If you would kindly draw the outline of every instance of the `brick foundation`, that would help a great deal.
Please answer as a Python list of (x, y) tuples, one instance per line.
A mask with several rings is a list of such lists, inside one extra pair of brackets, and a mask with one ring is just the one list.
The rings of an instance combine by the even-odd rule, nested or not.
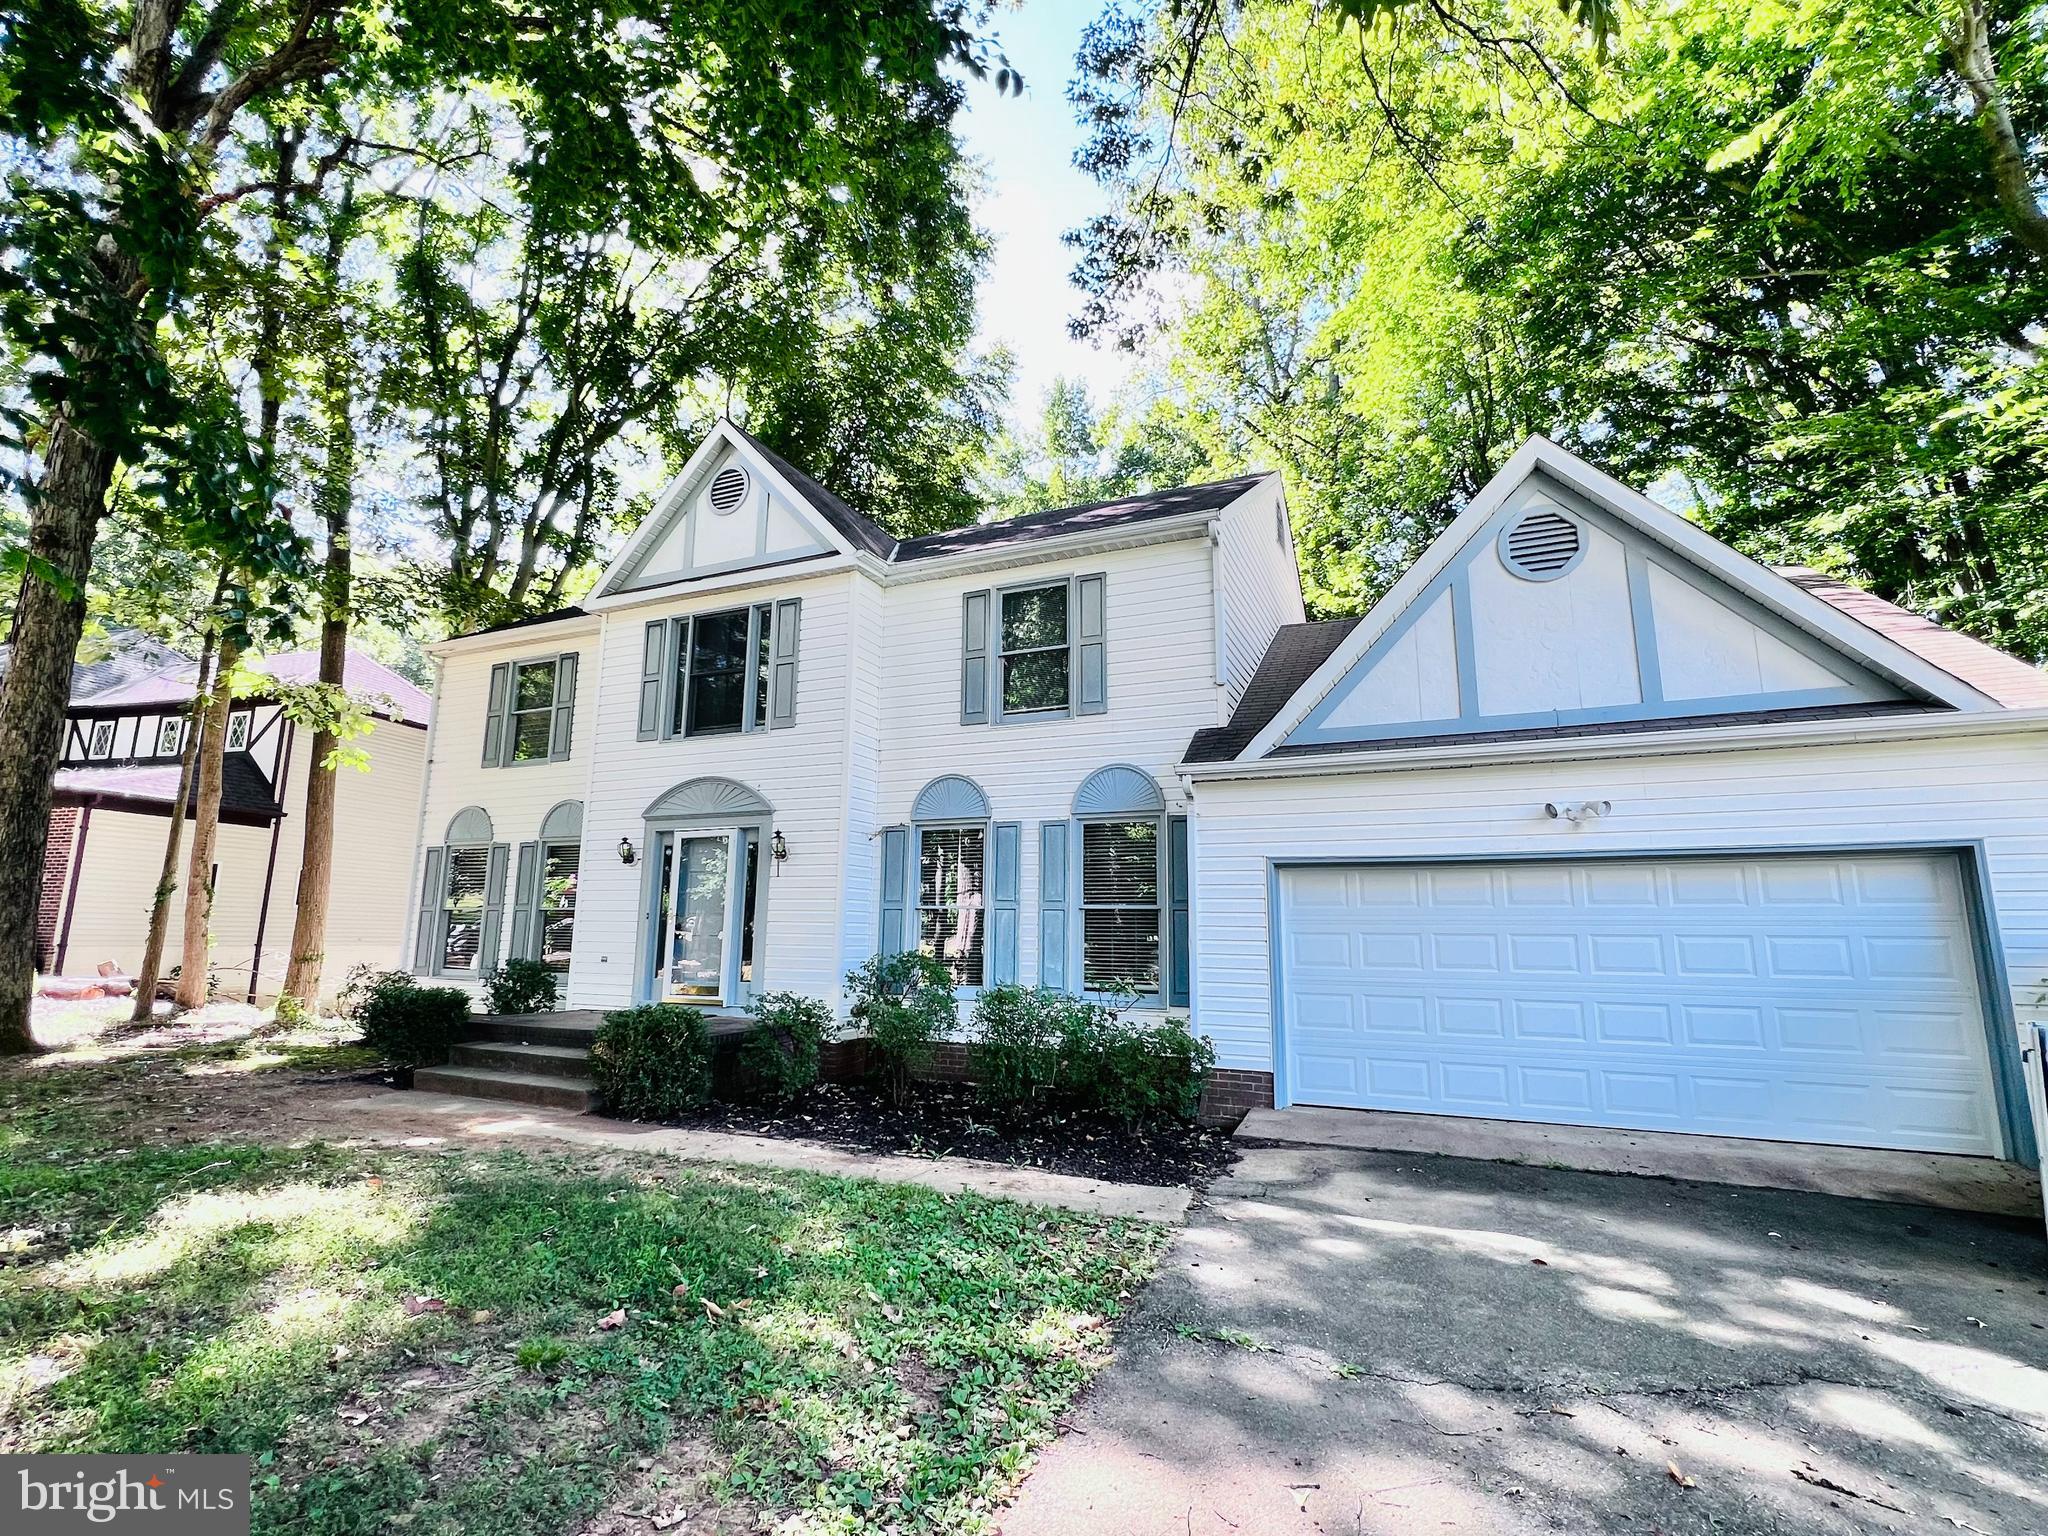
[[(1209, 1076), (1196, 1118), (1204, 1125), (1221, 1129), (1233, 1129), (1251, 1109), (1274, 1105), (1274, 1079), (1270, 1072), (1214, 1068)], [(864, 1037), (828, 1042), (821, 1051), (820, 1077), (827, 1082), (848, 1082), (860, 1080), (868, 1071), (869, 1040)], [(918, 1074), (920, 1080), (954, 1083), (972, 1080), (970, 1046), (961, 1042), (939, 1042), (927, 1069)]]
[(52, 967), (59, 941), (63, 911), (81, 812), (76, 806), (59, 806), (50, 810), (46, 848), (41, 876), (35, 938), (35, 966), (40, 971), (47, 971)]

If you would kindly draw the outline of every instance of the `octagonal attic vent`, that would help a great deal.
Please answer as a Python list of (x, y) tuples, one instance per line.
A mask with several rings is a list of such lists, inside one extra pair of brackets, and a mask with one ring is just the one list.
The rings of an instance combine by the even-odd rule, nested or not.
[(710, 485), (707, 500), (715, 512), (722, 514), (731, 512), (745, 499), (749, 484), (747, 472), (738, 465), (728, 465), (717, 473)]
[(1503, 564), (1516, 575), (1532, 581), (1547, 581), (1563, 575), (1577, 563), (1584, 553), (1584, 534), (1578, 522), (1553, 508), (1541, 508), (1528, 513), (1509, 526), (1501, 536), (1498, 547)]

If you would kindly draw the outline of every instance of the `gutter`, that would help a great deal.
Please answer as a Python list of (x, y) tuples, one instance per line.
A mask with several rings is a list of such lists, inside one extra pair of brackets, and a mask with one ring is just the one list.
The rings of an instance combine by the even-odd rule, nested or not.
[(424, 653), (434, 657), (507, 649), (543, 648), (552, 641), (563, 637), (599, 633), (600, 621), (596, 613), (588, 611), (573, 618), (524, 625), (509, 629), (452, 637), (422, 646)]
[(1006, 541), (984, 549), (966, 549), (954, 554), (904, 562), (888, 562), (863, 554), (855, 557), (855, 566), (886, 587), (957, 575), (1046, 562), (1051, 560), (1205, 536), (1221, 509), (1210, 509), (1120, 525), (1099, 531), (1068, 534), (1037, 540)]
[(1862, 718), (1838, 722), (1801, 721), (1742, 727), (1708, 727), (1666, 732), (1637, 732), (1464, 745), (1458, 744), (1207, 763), (1180, 763), (1176, 770), (1186, 782), (1277, 779), (1404, 771), (1430, 767), (1464, 767), (1710, 754), (1805, 746), (1854, 745), (2048, 732), (2048, 707)]

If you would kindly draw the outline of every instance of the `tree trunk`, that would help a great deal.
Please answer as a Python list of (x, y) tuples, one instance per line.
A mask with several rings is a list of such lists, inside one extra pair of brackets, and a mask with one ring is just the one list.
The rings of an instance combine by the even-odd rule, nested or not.
[(1991, 47), (1991, 17), (1985, 0), (1958, 0), (1947, 52), (1975, 107), (1974, 119), (1989, 156), (1991, 179), (1999, 205), (2014, 236), (2035, 256), (2048, 259), (2048, 216), (2037, 195), (2025, 147), (2013, 121), (2008, 100)]
[(171, 899), (176, 890), (187, 805), (191, 795), (214, 654), (214, 635), (209, 631), (199, 660), (176, 794), (170, 810), (169, 825), (159, 881), (153, 898), (143, 960), (135, 978), (135, 999), (130, 1022), (143, 1023), (151, 1018), (168, 932)]
[(175, 996), (180, 1007), (198, 1007), (207, 1001), (212, 877), (222, 785), (226, 726), (231, 700), (227, 683), (239, 658), (239, 648), (231, 639), (223, 639), (212, 687), (202, 721), (192, 847), (188, 868), (180, 973)]
[(29, 564), (21, 585), (10, 666), (0, 690), (0, 1056), (37, 1050), (30, 1024), (34, 979), (34, 953), (53, 776), (60, 756), (73, 667), (83, 623), (92, 549), (114, 465), (114, 455), (61, 414), (53, 420), (42, 482), (30, 504)]
[[(321, 728), (313, 737), (306, 797), (303, 848), (295, 921), (283, 993), (310, 1014), (317, 1006), (322, 980), (332, 865), (336, 771), (329, 761), (340, 743), (332, 732)], [(319, 500), (328, 535), (322, 584), (324, 617), (319, 658), (319, 681), (339, 687), (345, 678), (346, 648), (351, 616), (351, 569), (350, 518), (355, 460), (353, 431), (349, 416), (351, 401), (345, 367), (336, 367), (329, 373), (328, 443)]]

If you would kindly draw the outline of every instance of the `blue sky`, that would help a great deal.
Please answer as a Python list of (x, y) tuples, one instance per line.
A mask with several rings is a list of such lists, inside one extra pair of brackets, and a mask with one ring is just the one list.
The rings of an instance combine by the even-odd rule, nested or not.
[(1024, 0), (1021, 10), (997, 13), (996, 28), (1005, 52), (1027, 82), (1023, 96), (999, 97), (991, 84), (972, 83), (960, 131), (966, 149), (983, 167), (986, 184), (974, 207), (977, 223), (996, 241), (993, 260), (979, 290), (980, 339), (1008, 342), (1019, 362), (1011, 413), (1026, 424), (1035, 421), (1044, 392), (1057, 375), (1084, 379), (1097, 406), (1109, 398), (1133, 366), (1129, 356), (1068, 339), (1066, 325), (1079, 297), (1066, 278), (1074, 259), (1059, 237), (1105, 204), (1097, 184), (1072, 166), (1072, 154), (1083, 138), (1065, 94), (1081, 32), (1103, 9), (1104, 0)]

